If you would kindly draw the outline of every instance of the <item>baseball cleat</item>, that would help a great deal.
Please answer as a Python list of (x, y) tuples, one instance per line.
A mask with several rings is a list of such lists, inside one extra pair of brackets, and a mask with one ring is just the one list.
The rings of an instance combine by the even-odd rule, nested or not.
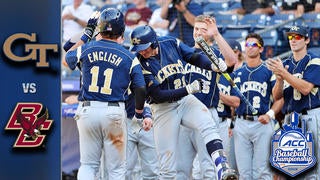
[(238, 175), (236, 171), (232, 169), (226, 169), (222, 174), (221, 180), (238, 180)]

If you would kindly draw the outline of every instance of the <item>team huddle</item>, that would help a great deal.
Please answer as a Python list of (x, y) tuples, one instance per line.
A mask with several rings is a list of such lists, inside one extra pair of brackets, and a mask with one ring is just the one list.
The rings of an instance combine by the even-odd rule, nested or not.
[[(286, 120), (293, 111), (299, 113), (306, 118), (311, 118), (307, 123), (308, 130), (312, 131), (315, 141), (316, 158), (320, 160), (320, 88), (320, 57), (308, 52), (307, 45), (310, 40), (305, 27), (294, 26), (286, 33), (292, 50), (292, 55), (284, 61), (280, 59), (261, 60), (264, 43), (260, 35), (255, 33), (249, 33), (245, 39), (245, 62), (241, 65), (235, 50), (241, 48), (240, 43), (226, 41), (219, 32), (215, 19), (206, 15), (200, 15), (195, 18), (193, 37), (196, 43), (192, 48), (176, 38), (169, 36), (158, 36), (152, 27), (147, 25), (138, 26), (131, 31), (130, 38), (131, 45), (129, 49), (122, 46), (125, 27), (123, 14), (117, 9), (109, 8), (99, 12), (95, 12), (89, 20), (82, 36), (78, 42), (69, 42), (64, 46), (66, 51), (65, 62), (72, 71), (78, 67), (81, 71), (81, 87), (78, 97), (79, 102), (76, 118), (80, 141), (80, 159), (81, 165), (77, 176), (79, 180), (100, 179), (103, 171), (109, 180), (117, 180), (132, 179), (131, 174), (136, 164), (140, 158), (142, 179), (177, 179), (181, 180), (194, 179), (238, 180), (273, 179), (275, 172), (271, 169), (269, 161), (271, 140), (275, 130), (276, 114), (283, 113)], [(216, 63), (212, 63), (197, 41), (201, 37), (210, 47), (216, 57)], [(319, 179), (320, 166), (318, 165), (305, 175), (306, 179)]]

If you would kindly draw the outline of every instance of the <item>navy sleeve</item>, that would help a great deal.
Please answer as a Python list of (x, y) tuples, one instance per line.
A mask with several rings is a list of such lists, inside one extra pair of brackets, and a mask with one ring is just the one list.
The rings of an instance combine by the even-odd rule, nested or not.
[(206, 55), (197, 53), (194, 53), (190, 59), (189, 62), (190, 64), (194, 65), (203, 69), (210, 70), (212, 70), (211, 67), (212, 62), (208, 59)]
[(161, 103), (174, 101), (178, 100), (183, 97), (187, 95), (188, 95), (188, 93), (185, 87), (177, 89), (171, 90), (163, 90), (158, 86), (154, 86), (150, 88), (149, 88), (148, 92), (153, 101), (158, 102), (156, 103)]

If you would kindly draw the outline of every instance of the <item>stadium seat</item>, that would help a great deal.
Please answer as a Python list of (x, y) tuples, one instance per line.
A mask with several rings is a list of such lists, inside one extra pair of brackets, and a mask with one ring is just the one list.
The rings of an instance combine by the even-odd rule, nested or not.
[(269, 17), (271, 18), (267, 18), (266, 25), (271, 26), (277, 25), (281, 28), (282, 27), (287, 28), (285, 27), (289, 27), (295, 24), (295, 23), (298, 19), (299, 18), (295, 18), (294, 14), (276, 14), (272, 16)]
[(222, 34), (225, 39), (231, 39), (236, 40), (243, 39), (248, 35), (249, 31), (246, 29), (238, 29), (232, 28), (228, 28), (222, 33), (224, 34)]
[(260, 34), (263, 39), (264, 43), (264, 45), (272, 46), (276, 46), (278, 42), (278, 34), (277, 30), (274, 29), (274, 30), (267, 31)]
[(266, 24), (266, 22), (267, 16), (263, 14), (245, 14), (238, 22), (238, 28), (245, 28), (249, 30), (249, 32), (252, 32), (258, 29), (261, 29), (265, 28)]
[(236, 27), (238, 23), (238, 16), (236, 15), (230, 15), (218, 14), (216, 15), (215, 16), (215, 17), (218, 27), (221, 31), (219, 32), (224, 32), (227, 27)]
[(320, 14), (318, 13), (306, 13), (302, 15), (303, 23), (303, 25), (309, 28), (310, 43), (309, 46), (312, 47), (320, 47)]
[(308, 48), (308, 52), (310, 52), (318, 56), (319, 58), (320, 54), (320, 48), (318, 47), (310, 47), (312, 48)]
[(302, 17), (304, 25), (310, 28), (320, 28), (320, 14), (318, 13), (306, 13), (302, 15)]
[(237, 1), (233, 0), (235, 1), (231, 1), (229, 6), (229, 10), (241, 8), (242, 6), (240, 1)]
[(229, 7), (229, 3), (227, 2), (209, 2), (203, 5), (203, 10), (204, 14), (213, 16), (217, 14), (219, 14), (219, 12), (227, 11)]
[[(278, 38), (278, 31), (276, 29), (272, 29), (274, 30), (267, 31), (260, 33), (259, 33), (262, 38), (264, 42), (264, 50), (262, 54), (262, 59), (272, 58), (278, 54), (278, 43), (279, 45)], [(258, 32), (260, 31), (256, 31), (254, 32)]]

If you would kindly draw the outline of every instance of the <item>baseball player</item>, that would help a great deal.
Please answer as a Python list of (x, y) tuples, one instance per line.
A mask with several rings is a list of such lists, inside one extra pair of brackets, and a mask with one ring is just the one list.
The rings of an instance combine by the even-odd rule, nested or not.
[[(292, 53), (293, 54), (282, 62), (280, 59), (271, 59), (267, 61), (268, 67), (271, 70), (277, 75), (276, 82), (273, 92), (276, 99), (284, 98), (283, 112), (285, 114), (285, 120), (288, 120), (288, 116), (293, 112), (300, 113), (302, 119), (308, 119), (307, 124), (308, 130), (312, 131), (315, 144), (315, 154), (319, 163), (320, 158), (320, 139), (319, 141), (320, 133), (320, 94), (319, 90), (320, 82), (320, 78), (319, 74), (320, 70), (320, 56), (308, 52), (307, 46), (310, 42), (309, 34), (307, 28), (300, 26), (292, 26), (286, 34), (289, 42)], [(319, 179), (320, 169), (319, 164), (314, 169), (306, 174), (304, 179)]]
[(251, 33), (246, 36), (245, 41), (246, 64), (234, 72), (234, 81), (242, 93), (258, 112), (256, 115), (249, 109), (247, 104), (242, 100), (240, 100), (240, 95), (236, 93), (234, 89), (231, 90), (231, 96), (225, 95), (221, 100), (226, 104), (236, 108), (234, 113), (237, 115), (233, 131), (235, 147), (236, 164), (240, 175), (239, 178), (244, 180), (257, 179), (272, 179), (272, 173), (269, 167), (269, 157), (271, 137), (272, 137), (274, 130), (274, 123), (273, 121), (275, 112), (279, 111), (274, 107), (278, 107), (276, 102), (274, 102), (271, 108), (272, 89), (275, 82), (275, 77), (271, 71), (266, 66), (261, 59), (261, 55), (264, 43), (260, 35), (253, 33)]
[[(151, 179), (155, 180), (158, 179), (159, 170), (159, 166), (156, 152), (154, 139), (153, 134), (153, 128), (148, 131), (142, 129), (141, 122), (133, 121), (132, 120), (134, 113), (135, 106), (134, 101), (134, 96), (130, 94), (128, 102), (126, 100), (127, 122), (127, 131), (128, 135), (127, 146), (127, 167), (126, 180), (134, 179), (132, 173), (138, 160), (138, 156), (140, 158), (141, 168), (141, 175), (142, 179)], [(147, 104), (144, 109), (143, 114), (144, 119), (152, 122), (152, 115), (150, 107)], [(136, 152), (139, 155), (135, 155)]]
[[(145, 84), (138, 59), (126, 49), (116, 42), (121, 42), (125, 28), (123, 14), (117, 9), (111, 8), (105, 10), (101, 13), (95, 12), (88, 21), (87, 25), (81, 38), (66, 54), (65, 60), (70, 69), (75, 69), (78, 63), (82, 73), (81, 89), (78, 96), (79, 104), (76, 115), (77, 125), (79, 133), (80, 149), (80, 159), (81, 165), (78, 172), (78, 179), (82, 180), (95, 179), (99, 178), (100, 161), (102, 153), (106, 156), (106, 160), (105, 164), (108, 171), (109, 179), (124, 179), (126, 168), (126, 127), (125, 122), (126, 118), (126, 114), (124, 101), (128, 99), (128, 93), (129, 85), (134, 90), (135, 96), (135, 112), (134, 119), (141, 120), (146, 95)], [(97, 25), (99, 18), (99, 33), (102, 39), (97, 41), (90, 41)], [(145, 127), (146, 129), (151, 127)]]
[(130, 50), (137, 52), (137, 56), (142, 66), (147, 88), (148, 99), (151, 106), (154, 118), (154, 135), (158, 157), (160, 164), (160, 179), (175, 179), (177, 173), (176, 169), (177, 145), (180, 124), (189, 128), (199, 131), (204, 140), (208, 152), (215, 163), (219, 179), (237, 179), (237, 175), (235, 171), (230, 169), (223, 151), (222, 143), (218, 133), (218, 129), (210, 123), (213, 121), (211, 115), (206, 106), (197, 99), (193, 94), (199, 92), (208, 88), (205, 82), (200, 79), (188, 84), (186, 82), (185, 72), (184, 68), (187, 62), (204, 69), (212, 70), (212, 63), (208, 60), (206, 56), (195, 53), (193, 49), (184, 44), (175, 38), (167, 36), (157, 37), (155, 32), (149, 25), (144, 26), (140, 26), (134, 29), (131, 34), (131, 45)]
[[(228, 157), (230, 166), (234, 169), (237, 169), (236, 166), (234, 150), (234, 139), (232, 135), (232, 129), (234, 125), (233, 109), (229, 106), (223, 103), (222, 99), (224, 98), (224, 95), (230, 95), (232, 87), (230, 83), (229, 83), (223, 75), (216, 79), (219, 79), (218, 85), (219, 89), (219, 93), (220, 97), (219, 102), (217, 108), (218, 115), (219, 117), (219, 121), (220, 135), (223, 140), (223, 144)], [(230, 39), (231, 40), (227, 40), (228, 43), (237, 57), (237, 60), (233, 70), (235, 70), (239, 68), (243, 65), (244, 61), (242, 53), (242, 49), (240, 44), (238, 41)], [(233, 77), (233, 75), (231, 72), (230, 76)]]
[[(198, 153), (197, 157), (200, 162), (200, 174), (201, 179), (215, 179), (215, 174), (212, 168), (213, 162), (205, 149), (204, 143), (198, 131), (190, 130), (186, 130), (186, 128), (181, 128), (179, 136), (179, 159), (177, 168), (178, 170), (178, 177), (183, 177), (180, 179), (186, 179), (192, 171), (192, 163), (195, 157), (196, 153)], [(207, 15), (200, 15), (195, 18), (193, 33), (194, 40), (201, 35), (209, 45), (213, 46), (215, 40), (220, 50), (212, 47), (216, 55), (222, 59), (225, 57), (225, 61), (231, 72), (236, 61), (236, 57), (229, 45), (224, 39), (219, 32), (214, 18)], [(217, 84), (218, 73), (211, 70), (201, 69), (190, 64), (186, 64), (185, 70), (188, 74), (186, 76), (189, 82), (193, 82), (195, 80), (200, 78), (205, 80), (208, 84), (210, 88), (209, 90), (201, 93), (196, 93), (194, 94), (200, 101), (206, 105), (210, 112), (214, 121), (209, 123), (208, 125), (215, 126), (219, 126), (219, 120), (216, 108), (219, 100), (219, 90)], [(223, 146), (226, 152), (225, 140), (221, 136), (222, 131), (219, 131)], [(198, 52), (203, 53), (197, 43), (194, 48)], [(191, 140), (185, 139), (190, 136)], [(191, 135), (184, 135), (187, 133), (191, 133)], [(226, 129), (226, 133), (228, 133), (228, 129)]]

